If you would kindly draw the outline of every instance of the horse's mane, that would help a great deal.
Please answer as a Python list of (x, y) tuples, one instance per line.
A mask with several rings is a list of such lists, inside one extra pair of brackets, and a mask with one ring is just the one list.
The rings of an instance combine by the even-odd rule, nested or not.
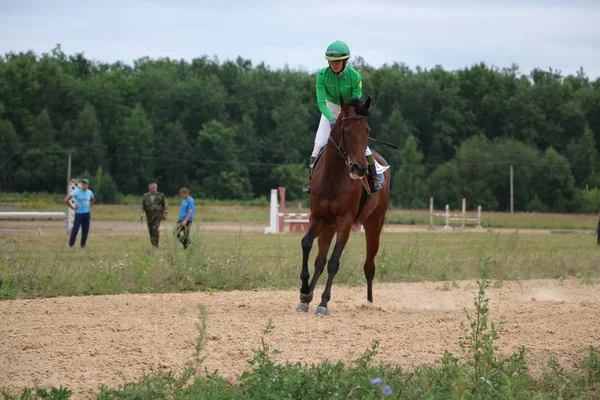
[(353, 98), (348, 102), (348, 106), (350, 106), (354, 108), (355, 112), (359, 115), (361, 115), (367, 117), (369, 116), (369, 111), (365, 104), (365, 102), (358, 98)]

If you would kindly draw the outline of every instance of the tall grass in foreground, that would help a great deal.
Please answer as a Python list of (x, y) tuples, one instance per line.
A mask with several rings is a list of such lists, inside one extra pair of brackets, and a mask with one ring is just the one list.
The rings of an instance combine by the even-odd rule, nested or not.
[[(192, 234), (192, 245), (186, 252), (169, 232), (163, 232), (160, 249), (149, 252), (149, 239), (143, 236), (96, 236), (92, 230), (86, 249), (69, 249), (64, 236), (19, 236), (0, 237), (0, 299), (129, 293), (176, 292), (203, 290), (245, 290), (258, 288), (283, 289), (298, 287), (301, 259), (300, 234), (272, 235), (249, 233), (202, 233), (196, 227)], [(600, 252), (591, 236), (578, 234), (562, 235), (537, 234), (447, 233), (383, 233), (378, 258), (375, 282), (451, 281), (477, 278), (479, 261), (484, 258), (489, 260), (490, 277), (496, 281), (547, 278), (575, 278), (586, 284), (595, 284), (600, 276)], [(365, 239), (363, 234), (353, 234), (343, 254), (335, 283), (356, 286), (364, 285), (363, 265), (365, 254)], [(312, 261), (317, 253), (315, 245)]]
[[(478, 281), (473, 310), (465, 310), (467, 325), (463, 324), (464, 336), (460, 341), (461, 354), (453, 354), (447, 351), (435, 364), (418, 367), (413, 371), (405, 371), (398, 367), (374, 362), (373, 358), (377, 354), (379, 342), (375, 341), (353, 364), (324, 362), (314, 365), (298, 363), (276, 363), (273, 356), (280, 353), (268, 345), (268, 335), (276, 328), (269, 319), (260, 344), (253, 350), (254, 356), (248, 363), (248, 369), (236, 378), (228, 380), (218, 374), (204, 369), (201, 355), (206, 329), (206, 315), (202, 310), (194, 362), (182, 372), (151, 371), (136, 382), (127, 383), (116, 388), (101, 387), (97, 399), (239, 399), (382, 399), (386, 398), (407, 399), (595, 399), (600, 393), (600, 361), (597, 348), (591, 346), (582, 350), (583, 358), (570, 369), (562, 368), (555, 359), (550, 359), (541, 377), (534, 377), (529, 372), (527, 362), (527, 348), (521, 347), (508, 357), (500, 357), (496, 343), (500, 335), (496, 326), (490, 319), (486, 290), (489, 286), (489, 260), (485, 259), (481, 268), (482, 276)], [(71, 393), (67, 388), (25, 389), (19, 394), (12, 394), (7, 390), (0, 391), (4, 399), (68, 399)]]

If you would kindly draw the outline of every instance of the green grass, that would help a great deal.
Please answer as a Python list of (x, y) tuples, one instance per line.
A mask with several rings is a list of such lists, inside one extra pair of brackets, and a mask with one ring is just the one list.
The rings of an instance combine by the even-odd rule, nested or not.
[[(202, 215), (204, 222), (220, 222), (224, 221), (237, 222), (265, 222), (269, 220), (269, 209), (267, 200), (260, 198), (249, 201), (230, 201), (203, 199), (195, 199), (197, 207), (197, 213)], [(66, 211), (66, 207), (63, 203), (65, 196), (61, 195), (41, 193), (25, 193), (21, 194), (5, 193), (0, 193), (0, 211), (37, 211), (41, 212), (60, 211)], [(141, 202), (141, 196), (128, 195), (122, 198), (120, 204), (112, 205), (96, 204), (92, 210), (94, 219), (98, 221), (133, 221), (137, 218)], [(178, 216), (181, 198), (177, 197), (167, 198), (167, 201), (170, 215)]]
[[(239, 399), (382, 399), (386, 398), (415, 399), (595, 399), (600, 392), (600, 362), (598, 349), (592, 346), (582, 350), (584, 357), (571, 368), (564, 368), (552, 357), (541, 377), (529, 373), (526, 347), (519, 347), (508, 357), (499, 356), (496, 343), (500, 336), (489, 314), (489, 300), (485, 295), (490, 282), (485, 276), (478, 280), (478, 292), (475, 297), (473, 310), (465, 311), (466, 325), (462, 324), (464, 336), (459, 342), (461, 350), (457, 355), (446, 351), (443, 357), (434, 364), (417, 367), (412, 371), (405, 371), (393, 365), (377, 364), (372, 359), (377, 355), (379, 342), (375, 341), (362, 355), (351, 364), (324, 362), (314, 365), (298, 363), (275, 363), (274, 356), (280, 353), (269, 346), (269, 335), (276, 328), (269, 319), (259, 345), (253, 349), (254, 357), (248, 361), (248, 368), (239, 376), (227, 379), (221, 376), (218, 371), (210, 372), (203, 368), (202, 352), (206, 329), (206, 315), (202, 308), (194, 361), (181, 373), (154, 370), (135, 382), (127, 383), (116, 388), (101, 386), (97, 399)], [(25, 388), (18, 395), (2, 389), (0, 393), (5, 400), (28, 399), (70, 399), (71, 392), (66, 388), (59, 387), (48, 390)], [(488, 260), (484, 260), (484, 271), (479, 267), (483, 277), (489, 272)]]
[[(267, 235), (255, 233), (201, 233), (196, 229), (192, 234), (193, 245), (185, 252), (172, 236), (164, 233), (161, 238), (161, 248), (148, 254), (149, 242), (146, 236), (97, 236), (91, 232), (86, 249), (69, 249), (65, 236), (5, 236), (0, 238), (5, 245), (0, 250), (0, 299), (7, 299), (100, 294), (161, 292), (176, 292), (194, 290), (223, 290), (263, 288), (294, 288), (298, 286), (301, 261), (301, 234)], [(466, 233), (383, 233), (377, 261), (376, 282), (449, 281), (471, 279), (478, 276), (478, 264), (483, 257), (489, 260), (491, 278), (497, 281), (543, 278), (577, 277), (584, 283), (595, 284), (600, 276), (600, 252), (592, 235), (580, 234), (563, 235)], [(336, 279), (337, 284), (364, 285), (363, 266), (365, 251), (365, 239), (363, 234), (352, 234), (341, 260), (341, 267)], [(316, 242), (311, 257), (311, 266), (317, 251)], [(440, 290), (450, 289), (441, 285)]]
[[(269, 215), (269, 211), (267, 207), (206, 204), (197, 204), (197, 214), (202, 216), (204, 222), (263, 222), (268, 225)], [(140, 210), (140, 205), (103, 205), (99, 204), (92, 207), (92, 214), (95, 221), (135, 221)], [(60, 203), (38, 203), (31, 202), (8, 206), (6, 203), (0, 205), (0, 211), (29, 211), (33, 210), (41, 212), (61, 211), (65, 212), (67, 207)], [(180, 201), (171, 204), (168, 208), (168, 212), (173, 218), (177, 218), (179, 214), (179, 207)]]
[[(541, 229), (569, 229), (596, 230), (598, 219), (597, 215), (587, 214), (532, 213), (524, 212), (517, 212), (513, 214), (498, 212), (486, 212), (485, 209), (482, 213), (482, 227), (487, 228)], [(429, 210), (399, 210), (395, 209), (390, 211), (386, 219), (386, 224), (429, 225)], [(444, 227), (445, 221), (443, 216), (434, 217), (434, 224), (438, 227)], [(474, 211), (466, 211), (467, 218), (476, 218), (478, 212)], [(451, 225), (454, 227), (460, 227), (460, 221), (452, 221)], [(460, 211), (455, 210), (451, 210), (451, 213), (460, 213)], [(443, 213), (443, 210), (436, 210), (436, 213)], [(473, 227), (475, 223), (469, 223), (468, 226)]]
[[(454, 281), (481, 277), (474, 309), (467, 313), (460, 354), (446, 353), (438, 362), (407, 371), (393, 365), (375, 364), (373, 358), (379, 349), (377, 341), (354, 363), (329, 362), (313, 365), (273, 362), (277, 349), (269, 348), (269, 333), (276, 328), (269, 324), (246, 369), (240, 376), (227, 378), (203, 368), (201, 355), (207, 316), (202, 314), (194, 362), (183, 372), (152, 371), (138, 380), (114, 388), (102, 387), (97, 399), (228, 399), (237, 398), (260, 399), (300, 398), (323, 399), (375, 399), (388, 398), (411, 399), (461, 398), (478, 399), (595, 399), (600, 393), (600, 363), (598, 349), (591, 346), (582, 350), (581, 361), (573, 366), (562, 366), (552, 357), (541, 375), (530, 375), (527, 364), (527, 348), (518, 348), (507, 358), (499, 357), (495, 343), (499, 338), (491, 319), (485, 292), (488, 286), (500, 287), (505, 280), (576, 277), (583, 284), (598, 284), (600, 277), (600, 250), (590, 234), (549, 235), (545, 234), (437, 233), (383, 233), (377, 263), (376, 282), (440, 281), (437, 290), (454, 290)], [(148, 253), (149, 243), (147, 236), (100, 236), (92, 230), (86, 250), (68, 248), (65, 236), (0, 236), (0, 300), (9, 299), (100, 294), (165, 292), (267, 288), (298, 288), (301, 256), (301, 234), (269, 235), (249, 233), (202, 233), (196, 224), (192, 246), (186, 251), (168, 234), (162, 236), (160, 249)], [(592, 217), (578, 215), (484, 213), (484, 225), (519, 228), (590, 229)], [(199, 213), (204, 221), (268, 221), (267, 206), (199, 202)], [(364, 234), (353, 234), (342, 258), (336, 284), (363, 285)], [(16, 393), (0, 389), (0, 399), (70, 399), (69, 388), (48, 388), (28, 388)], [(125, 221), (136, 219), (138, 206), (96, 206), (94, 220)], [(391, 211), (389, 220), (411, 224), (428, 224), (428, 214), (421, 211)], [(10, 206), (55, 210), (54, 199), (32, 199)], [(315, 243), (311, 260), (311, 270), (317, 247)], [(372, 378), (381, 378), (381, 383), (371, 384)]]
[[(203, 222), (263, 222), (267, 225), (269, 220), (268, 208), (255, 206), (245, 206), (225, 205), (197, 203), (196, 208), (197, 215), (201, 215)], [(95, 220), (100, 221), (133, 221), (136, 219), (140, 209), (139, 205), (98, 205), (93, 207), (92, 213)], [(169, 203), (168, 211), (171, 218), (175, 220), (179, 215), (179, 208), (180, 200), (176, 203)]]
[[(487, 212), (483, 210), (482, 225), (487, 228), (542, 229), (562, 229), (595, 230), (597, 225), (597, 216), (589, 214), (567, 214), (518, 212), (513, 214), (496, 212)], [(197, 211), (205, 222), (262, 222), (267, 223), (269, 219), (269, 206), (267, 198), (259, 198), (251, 201), (234, 201), (203, 199), (196, 199)], [(63, 195), (40, 193), (0, 193), (0, 211), (65, 211)], [(122, 197), (119, 205), (96, 205), (93, 210), (95, 220), (102, 221), (133, 221), (137, 217), (141, 196), (128, 195)], [(386, 224), (423, 225), (429, 225), (429, 210), (407, 210), (393, 209), (388, 212)], [(171, 215), (178, 215), (179, 210), (180, 198), (176, 197), (167, 198)], [(289, 202), (286, 212), (311, 212), (308, 208), (297, 210), (293, 202)], [(435, 225), (441, 228), (444, 224), (444, 217), (435, 217)], [(467, 211), (467, 217), (476, 218), (476, 211)], [(460, 226), (459, 222), (455, 221), (452, 226)]]
[[(12, 193), (0, 192), (0, 204), (4, 204), (13, 206), (40, 207), (48, 205), (61, 205), (66, 195), (67, 194), (56, 194), (30, 192), (18, 193)], [(260, 197), (252, 200), (227, 200), (205, 199), (195, 199), (198, 204), (209, 204), (225, 206), (269, 206), (267, 197)], [(119, 198), (118, 205), (140, 205), (142, 194), (139, 195), (124, 195)], [(167, 202), (171, 204), (178, 204), (181, 200), (179, 196), (167, 197)], [(90, 189), (95, 190), (92, 186)]]

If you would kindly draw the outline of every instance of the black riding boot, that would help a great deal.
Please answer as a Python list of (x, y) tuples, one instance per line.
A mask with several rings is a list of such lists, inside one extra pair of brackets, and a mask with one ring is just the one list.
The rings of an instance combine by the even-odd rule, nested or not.
[(370, 182), (371, 190), (372, 192), (376, 192), (382, 189), (383, 189), (383, 174), (377, 174), (376, 167), (375, 163), (371, 164), (369, 164), (368, 167), (370, 178)]
[(303, 185), (302, 190), (305, 193), (310, 193), (312, 181), (312, 168), (311, 168), (307, 182)]
[(310, 163), (309, 166), (310, 171), (309, 172), (309, 176), (307, 182), (303, 185), (302, 190), (305, 193), (310, 193), (312, 181), (312, 174), (314, 165), (316, 161), (316, 157), (311, 157)]

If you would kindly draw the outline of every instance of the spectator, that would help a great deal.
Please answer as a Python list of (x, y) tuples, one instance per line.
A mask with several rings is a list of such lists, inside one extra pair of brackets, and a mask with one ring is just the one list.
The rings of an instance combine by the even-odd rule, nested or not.
[[(90, 208), (94, 204), (95, 200), (93, 192), (89, 188), (90, 180), (86, 178), (81, 181), (81, 188), (77, 188), (66, 197), (64, 201), (67, 206), (75, 211), (75, 217), (69, 240), (69, 246), (73, 248), (80, 227), (82, 228), (81, 243), (81, 247), (85, 248), (91, 220)], [(75, 199), (75, 205), (71, 204), (71, 199)]]
[(167, 215), (167, 203), (164, 194), (158, 191), (157, 183), (150, 183), (148, 186), (149, 191), (143, 195), (140, 217), (145, 213), (147, 222), (148, 229), (152, 246), (158, 247), (159, 243), (159, 230), (161, 221), (166, 219)]
[(182, 187), (179, 192), (182, 198), (179, 219), (176, 226), (176, 230), (177, 236), (179, 240), (183, 245), (186, 250), (190, 243), (189, 234), (190, 236), (190, 228), (194, 218), (195, 214), (195, 204), (194, 200), (190, 195), (188, 188)]

